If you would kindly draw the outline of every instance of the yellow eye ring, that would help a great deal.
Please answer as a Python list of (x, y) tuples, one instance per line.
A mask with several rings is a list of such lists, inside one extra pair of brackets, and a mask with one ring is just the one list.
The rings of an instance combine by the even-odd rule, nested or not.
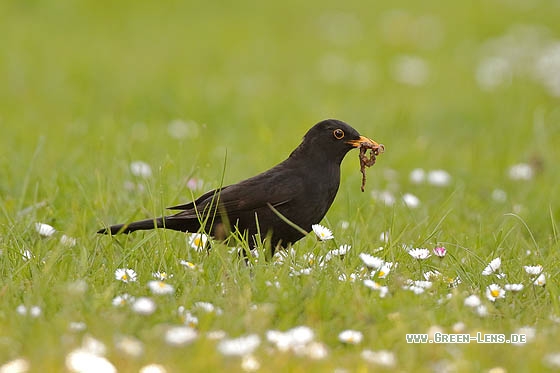
[(340, 129), (335, 129), (333, 132), (334, 137), (339, 140), (343, 138), (344, 136), (344, 131)]

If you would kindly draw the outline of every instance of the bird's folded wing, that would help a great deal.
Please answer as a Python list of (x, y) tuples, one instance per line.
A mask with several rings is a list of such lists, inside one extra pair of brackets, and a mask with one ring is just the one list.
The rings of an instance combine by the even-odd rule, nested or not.
[(174, 210), (184, 210), (176, 215), (182, 217), (199, 214), (211, 205), (218, 205), (220, 210), (224, 210), (229, 214), (233, 214), (266, 208), (270, 205), (276, 208), (285, 204), (291, 201), (295, 194), (295, 185), (291, 184), (282, 186), (277, 185), (267, 188), (249, 182), (237, 184), (210, 191), (199, 197), (196, 201), (181, 205), (175, 206), (168, 208)]

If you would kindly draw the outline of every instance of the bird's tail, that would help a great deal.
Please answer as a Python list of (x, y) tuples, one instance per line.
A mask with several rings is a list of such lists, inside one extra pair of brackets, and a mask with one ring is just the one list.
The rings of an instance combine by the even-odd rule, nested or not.
[(174, 216), (163, 216), (165, 217), (153, 218), (127, 223), (114, 225), (101, 229), (96, 233), (115, 235), (121, 233), (128, 233), (140, 230), (148, 230), (156, 228), (163, 228), (181, 231), (195, 232), (200, 229), (200, 222), (196, 219), (179, 219)]
[(104, 234), (109, 234), (113, 235), (121, 233), (129, 233), (138, 230), (145, 230), (157, 228), (163, 228), (163, 218), (156, 218), (154, 219), (147, 219), (129, 223), (113, 225), (107, 228), (100, 229), (97, 233)]

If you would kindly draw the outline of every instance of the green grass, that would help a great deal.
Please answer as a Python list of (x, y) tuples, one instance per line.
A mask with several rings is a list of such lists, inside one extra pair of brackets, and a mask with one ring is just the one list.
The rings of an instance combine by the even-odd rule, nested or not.
[[(557, 343), (560, 311), (559, 197), (560, 121), (559, 101), (528, 69), (537, 54), (560, 36), (558, 4), (542, 0), (529, 7), (515, 1), (438, 2), (399, 2), (400, 14), (380, 3), (291, 2), (282, 4), (166, 2), (40, 1), (5, 1), (0, 4), (0, 270), (0, 365), (20, 356), (30, 362), (32, 371), (62, 371), (67, 353), (79, 347), (87, 334), (106, 344), (106, 357), (122, 372), (135, 371), (147, 364), (160, 363), (170, 371), (241, 371), (241, 358), (222, 356), (205, 333), (223, 329), (229, 337), (258, 334), (263, 342), (253, 354), (264, 371), (363, 371), (383, 369), (359, 357), (363, 349), (393, 351), (398, 371), (430, 371), (446, 368), (458, 371), (486, 371), (499, 366), (511, 372), (551, 369), (548, 356), (560, 353)], [(349, 122), (362, 134), (385, 144), (387, 151), (369, 171), (366, 193), (361, 193), (356, 151), (344, 160), (340, 191), (323, 224), (333, 230), (335, 240), (319, 243), (312, 235), (295, 244), (295, 259), (279, 265), (261, 259), (249, 266), (218, 242), (205, 254), (191, 250), (184, 234), (159, 230), (111, 238), (93, 233), (103, 225), (163, 214), (165, 207), (184, 202), (221, 183), (230, 184), (262, 171), (285, 159), (311, 125), (329, 116)], [(516, 38), (516, 51), (528, 55), (510, 61), (516, 70), (510, 82), (489, 91), (479, 88), (474, 74), (482, 58), (504, 52), (498, 47), (482, 48), (489, 39), (517, 34), (514, 26), (533, 25), (538, 37), (525, 45)], [(535, 328), (536, 336), (524, 346), (501, 344), (406, 344), (406, 333), (425, 333), (436, 326), (451, 334), (457, 322), (465, 323), (465, 333), (512, 333), (524, 326)], [(266, 339), (267, 330), (285, 330), (301, 325), (309, 326), (329, 351), (326, 359), (317, 360), (277, 351)], [(361, 267), (361, 251), (400, 264), (380, 283), (390, 288), (387, 298), (357, 282), (339, 282), (340, 274), (350, 275)], [(183, 323), (176, 311), (180, 305), (191, 311), (197, 301), (210, 302), (224, 311), (221, 315), (193, 311), (199, 318), (199, 338), (188, 346), (176, 347), (165, 344), (165, 330)], [(395, 59), (404, 55), (420, 56), (430, 68), (428, 80), (418, 87), (399, 83), (393, 77)], [(407, 279), (419, 280), (426, 269), (438, 269), (446, 278), (460, 276), (462, 283), (452, 290), (441, 280), (420, 296), (402, 288)], [(290, 265), (306, 267), (305, 253), (322, 255), (344, 243), (353, 246), (349, 254), (322, 267), (315, 262), (309, 275), (290, 277)], [(126, 292), (136, 297), (149, 296), (157, 302), (157, 311), (148, 317), (112, 305), (112, 298)], [(415, 168), (444, 169), (452, 175), (452, 183), (445, 187), (411, 184), (408, 173)], [(146, 284), (156, 270), (173, 274), (174, 295), (152, 296)], [(493, 303), (484, 297), (487, 285), (523, 282), (525, 288)], [(401, 246), (428, 247), (444, 244), (449, 255), (417, 262)], [(175, 139), (168, 132), (168, 124), (176, 119), (197, 123), (198, 136)], [(509, 166), (523, 162), (539, 165), (534, 179), (519, 182), (508, 177)], [(548, 276), (546, 287), (534, 287), (522, 266), (542, 263)], [(117, 349), (118, 338), (131, 335), (143, 344), (144, 352), (135, 358)], [(144, 179), (130, 175), (129, 164), (137, 159), (150, 163), (154, 176)], [(361, 330), (365, 339), (358, 345), (343, 345), (337, 337), (343, 329)], [(131, 267), (139, 274), (137, 282), (127, 284), (114, 280), (116, 268)], [(489, 314), (482, 318), (463, 303), (470, 294), (479, 295)], [(505, 279), (480, 274), (489, 261), (500, 256)], [(398, 199), (392, 207), (370, 197), (371, 190), (390, 190)], [(52, 238), (41, 238), (34, 229), (36, 221), (52, 225), (58, 231)], [(409, 209), (399, 199), (406, 192), (420, 197), (420, 208)], [(22, 316), (15, 311), (19, 305), (41, 307), (40, 317)], [(204, 180), (204, 187), (193, 194), (185, 185), (190, 176)], [(507, 192), (507, 200), (499, 203), (490, 197), (495, 188)], [(77, 238), (74, 248), (60, 244), (62, 234)], [(203, 271), (186, 270), (179, 262), (183, 259), (195, 263)], [(84, 331), (71, 331), (70, 322), (84, 322)], [(28, 249), (34, 256), (26, 262), (20, 252)], [(142, 189), (126, 190), (126, 182), (141, 185)], [(378, 238), (383, 231), (391, 234), (387, 244)], [(267, 281), (280, 283), (280, 288), (266, 285)]]

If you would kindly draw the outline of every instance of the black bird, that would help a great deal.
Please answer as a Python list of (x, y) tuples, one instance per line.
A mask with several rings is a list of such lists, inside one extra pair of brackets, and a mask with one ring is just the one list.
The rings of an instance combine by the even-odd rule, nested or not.
[(249, 245), (254, 246), (253, 236), (259, 233), (262, 238), (268, 237), (273, 251), (279, 246), (284, 247), (301, 239), (305, 232), (309, 232), (312, 225), (320, 222), (330, 207), (338, 191), (340, 180), (340, 165), (347, 152), (364, 144), (374, 147), (379, 146), (376, 142), (359, 134), (354, 128), (339, 120), (329, 119), (315, 124), (305, 135), (302, 142), (290, 155), (287, 159), (267, 171), (233, 185), (226, 186), (207, 192), (193, 202), (168, 208), (181, 211), (172, 215), (115, 225), (99, 230), (98, 233), (109, 233), (113, 234), (158, 228), (165, 228), (180, 231), (196, 232), (202, 230), (218, 239), (226, 239), (231, 231), (237, 231), (249, 237)]

